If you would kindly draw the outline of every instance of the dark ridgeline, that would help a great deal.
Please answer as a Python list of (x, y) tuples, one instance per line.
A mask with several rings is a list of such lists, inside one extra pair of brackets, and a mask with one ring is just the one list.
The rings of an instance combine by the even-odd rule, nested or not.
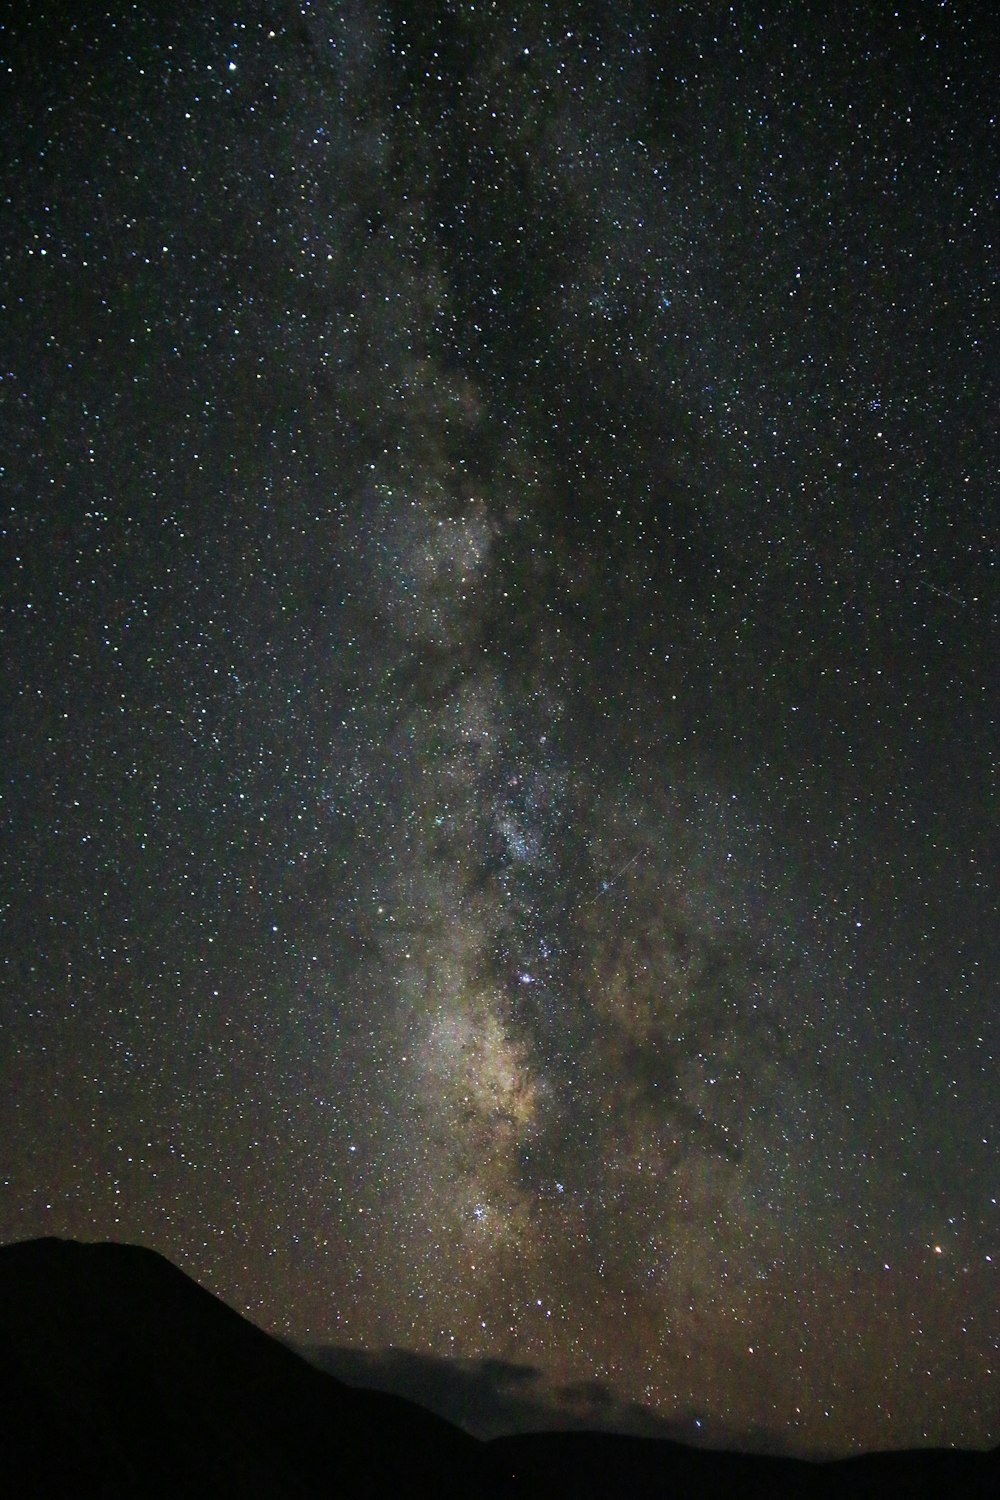
[(605, 1434), (551, 1434), (509, 1437), (484, 1444), (400, 1397), (354, 1389), (313, 1367), (239, 1316), (151, 1250), (112, 1244), (91, 1245), (48, 1239), (0, 1248), (0, 1489), (3, 1496), (100, 1500), (265, 1500), (394, 1496), (530, 1497), (692, 1497), (884, 1497), (1000, 1498), (1000, 1449), (986, 1455), (945, 1450), (877, 1455), (831, 1464), (694, 1450), (675, 1443)]
[(321, 1373), (259, 1330), (151, 1250), (114, 1244), (87, 1245), (47, 1239), (0, 1248), (0, 1352), (4, 1379), (0, 1474), (0, 1495), (117, 1499), (123, 1497), (284, 1499), (288, 1497), (385, 1495), (466, 1495), (478, 1452), (474, 1439), (395, 1396), (358, 1392)]

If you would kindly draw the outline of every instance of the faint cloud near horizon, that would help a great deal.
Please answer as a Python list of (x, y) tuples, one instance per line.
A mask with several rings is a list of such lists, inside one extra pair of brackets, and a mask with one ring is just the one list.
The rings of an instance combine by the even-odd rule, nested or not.
[(373, 1351), (334, 1345), (295, 1347), (311, 1364), (351, 1386), (381, 1391), (404, 1397), (484, 1440), (515, 1434), (548, 1431), (605, 1431), (711, 1447), (734, 1446), (745, 1451), (779, 1452), (783, 1446), (778, 1435), (758, 1433), (737, 1435), (714, 1427), (700, 1412), (667, 1419), (639, 1403), (622, 1400), (610, 1386), (596, 1379), (556, 1385), (536, 1366), (497, 1359), (451, 1359), (398, 1348)]

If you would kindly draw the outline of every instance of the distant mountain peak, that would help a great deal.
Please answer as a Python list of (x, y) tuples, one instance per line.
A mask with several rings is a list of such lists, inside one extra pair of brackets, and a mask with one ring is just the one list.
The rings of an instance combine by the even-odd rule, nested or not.
[(392, 1496), (574, 1497), (623, 1496), (683, 1500), (718, 1496), (881, 1497), (887, 1495), (995, 1500), (1000, 1491), (1000, 1455), (937, 1451), (884, 1454), (829, 1464), (698, 1450), (658, 1439), (589, 1432), (532, 1434), (480, 1442), (400, 1396), (355, 1389), (320, 1371), (233, 1311), (153, 1250), (110, 1242), (91, 1244), (47, 1238), (0, 1247), (0, 1423), (4, 1493), (57, 1500), (225, 1500), (284, 1500)]

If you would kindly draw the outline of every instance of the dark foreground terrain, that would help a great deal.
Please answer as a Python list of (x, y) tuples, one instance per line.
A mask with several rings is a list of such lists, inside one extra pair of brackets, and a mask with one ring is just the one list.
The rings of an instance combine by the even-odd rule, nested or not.
[(931, 1497), (1000, 1497), (1000, 1450), (985, 1454), (941, 1450), (885, 1454), (829, 1464), (694, 1450), (668, 1442), (603, 1434), (550, 1434), (503, 1438), (484, 1444), (400, 1397), (353, 1389), (314, 1368), (246, 1321), (152, 1251), (113, 1244), (87, 1245), (48, 1239), (0, 1248), (0, 1493), (8, 1497), (184, 1500), (377, 1496), (662, 1497)]

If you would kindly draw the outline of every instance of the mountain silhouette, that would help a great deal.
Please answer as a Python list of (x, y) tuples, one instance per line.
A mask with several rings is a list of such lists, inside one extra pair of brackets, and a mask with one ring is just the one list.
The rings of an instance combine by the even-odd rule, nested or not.
[(219, 1301), (156, 1253), (140, 1247), (44, 1239), (0, 1248), (0, 1360), (3, 1372), (0, 1492), (4, 1495), (171, 1499), (205, 1496), (276, 1500), (317, 1496), (466, 1494), (480, 1453), (474, 1439), (397, 1397), (352, 1389), (316, 1370)]
[(409, 1496), (500, 1497), (659, 1497), (682, 1500), (706, 1497), (907, 1497), (992, 1500), (1000, 1494), (1000, 1449), (987, 1454), (942, 1450), (881, 1454), (831, 1463), (705, 1451), (662, 1440), (601, 1433), (530, 1434), (482, 1442), (399, 1396), (355, 1389), (319, 1370), (245, 1320), (156, 1253), (139, 1247), (45, 1239), (0, 1247), (0, 1493), (14, 1500), (168, 1500), (311, 1500)]

